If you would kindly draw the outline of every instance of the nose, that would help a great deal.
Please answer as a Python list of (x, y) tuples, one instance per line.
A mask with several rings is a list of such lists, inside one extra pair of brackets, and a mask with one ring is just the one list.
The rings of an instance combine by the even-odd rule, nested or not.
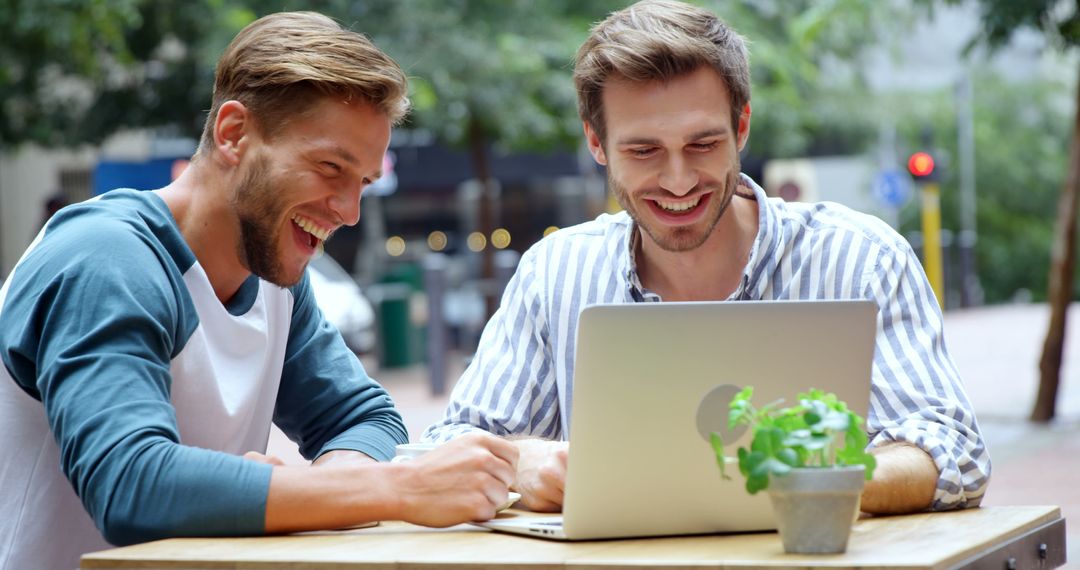
[(660, 187), (675, 195), (680, 196), (687, 194), (698, 184), (698, 173), (680, 153), (670, 153), (667, 161), (663, 164), (658, 181)]
[(348, 226), (352, 226), (358, 223), (360, 210), (360, 203), (362, 187), (357, 187), (353, 189), (336, 193), (329, 198), (328, 202), (328, 206), (332, 211), (336, 213), (341, 223)]

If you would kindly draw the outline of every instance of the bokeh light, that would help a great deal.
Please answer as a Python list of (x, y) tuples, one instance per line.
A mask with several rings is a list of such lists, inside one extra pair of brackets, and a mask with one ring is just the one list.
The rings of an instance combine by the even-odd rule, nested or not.
[(392, 236), (386, 240), (386, 250), (389, 255), (393, 257), (397, 257), (403, 255), (406, 249), (406, 242), (401, 236)]
[(432, 251), (439, 252), (443, 251), (446, 247), (448, 243), (447, 235), (443, 232), (437, 230), (430, 233), (427, 239), (428, 246)]
[(491, 237), (491, 242), (494, 247), (498, 249), (504, 249), (510, 245), (511, 237), (509, 231), (504, 228), (499, 228), (494, 230)]
[(467, 239), (467, 247), (474, 252), (480, 252), (487, 246), (487, 240), (483, 233), (479, 232), (472, 232)]

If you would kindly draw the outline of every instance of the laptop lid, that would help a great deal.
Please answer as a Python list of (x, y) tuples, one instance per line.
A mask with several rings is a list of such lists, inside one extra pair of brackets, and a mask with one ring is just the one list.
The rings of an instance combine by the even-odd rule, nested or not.
[(750, 434), (727, 429), (728, 402), (741, 387), (754, 385), (754, 402), (761, 405), (781, 398), (793, 403), (797, 394), (813, 387), (835, 393), (863, 418), (867, 414), (876, 326), (876, 305), (869, 301), (757, 301), (751, 302), (648, 303), (589, 306), (579, 319), (570, 432), (570, 458), (565, 491), (563, 532), (568, 539), (584, 539), (767, 530), (775, 528), (767, 493), (749, 496), (735, 463), (728, 470), (731, 480), (721, 479), (708, 438), (710, 431), (720, 431), (732, 457), (737, 446), (749, 443)]

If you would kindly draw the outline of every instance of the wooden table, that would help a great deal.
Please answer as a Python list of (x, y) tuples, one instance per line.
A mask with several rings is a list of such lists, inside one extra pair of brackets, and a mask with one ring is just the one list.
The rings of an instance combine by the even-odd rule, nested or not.
[(574, 568), (591, 569), (696, 568), (741, 569), (816, 567), (873, 569), (1008, 568), (1028, 569), (1057, 567), (1065, 563), (1065, 524), (1058, 507), (991, 507), (955, 512), (861, 519), (856, 523), (845, 555), (784, 555), (778, 535), (771, 533), (617, 540), (566, 543), (495, 533), (468, 524), (441, 530), (427, 529), (403, 523), (385, 523), (377, 527), (359, 530), (270, 537), (215, 539), (172, 539), (84, 555), (81, 567), (87, 569), (305, 569), (493, 568), (503, 570), (517, 569)]

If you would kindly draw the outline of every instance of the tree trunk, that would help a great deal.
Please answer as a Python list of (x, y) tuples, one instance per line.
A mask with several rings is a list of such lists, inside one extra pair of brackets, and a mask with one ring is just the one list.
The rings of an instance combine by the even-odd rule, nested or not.
[[(489, 239), (494, 229), (491, 178), (491, 168), (487, 145), (487, 136), (475, 114), (470, 114), (468, 140), (472, 162), (473, 172), (481, 187), (481, 193), (479, 201), (478, 231), (482, 232), (486, 239)], [(481, 277), (485, 283), (492, 283), (494, 279), (494, 249), (489, 242), (481, 253)], [(494, 294), (485, 294), (485, 322), (493, 315), (498, 306), (499, 296)]]
[(1030, 420), (1037, 422), (1048, 422), (1054, 417), (1056, 400), (1059, 387), (1066, 328), (1067, 309), (1072, 296), (1074, 272), (1078, 206), (1080, 195), (1080, 89), (1077, 89), (1077, 108), (1067, 176), (1059, 199), (1057, 220), (1051, 254), (1051, 266), (1049, 275), (1048, 294), (1051, 310), (1050, 322), (1039, 365), (1040, 371), (1040, 385)]

